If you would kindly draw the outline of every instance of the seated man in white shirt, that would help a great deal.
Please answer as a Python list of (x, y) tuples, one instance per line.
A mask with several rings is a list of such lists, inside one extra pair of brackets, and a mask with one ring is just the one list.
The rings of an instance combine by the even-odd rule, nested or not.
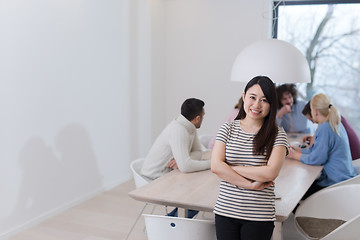
[[(155, 179), (165, 174), (174, 169), (178, 169), (183, 173), (205, 170), (210, 168), (210, 154), (202, 151), (202, 147), (198, 138), (197, 129), (201, 126), (205, 112), (204, 109), (204, 101), (194, 98), (186, 99), (181, 107), (181, 114), (175, 119), (167, 125), (167, 126), (156, 139), (146, 157), (141, 170), (141, 174), (151, 179)], [(177, 216), (177, 208), (175, 212), (169, 216)], [(191, 211), (188, 217), (192, 217)]]

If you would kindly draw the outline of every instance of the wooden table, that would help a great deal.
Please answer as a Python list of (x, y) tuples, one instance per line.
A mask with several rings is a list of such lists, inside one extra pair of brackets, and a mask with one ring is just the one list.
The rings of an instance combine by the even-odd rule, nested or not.
[[(169, 206), (212, 212), (216, 202), (219, 191), (220, 178), (218, 177), (209, 170), (192, 173), (182, 173), (178, 170), (174, 170), (159, 178), (140, 188), (133, 190), (128, 194), (134, 199), (145, 202)], [(275, 181), (275, 195), (281, 198), (275, 201), (276, 209), (276, 219), (273, 239), (282, 239), (282, 222), (286, 220), (292, 211), (313, 182), (319, 175), (323, 166), (312, 166), (303, 164), (295, 160), (285, 159), (284, 163), (278, 176)]]

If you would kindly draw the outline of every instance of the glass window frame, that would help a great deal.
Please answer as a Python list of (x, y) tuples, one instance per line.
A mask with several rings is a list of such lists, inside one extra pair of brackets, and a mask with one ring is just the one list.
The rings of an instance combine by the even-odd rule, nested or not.
[[(329, 0), (307, 1), (308, 0), (300, 1), (296, 0), (292, 1), (290, 0), (284, 1), (273, 1), (273, 17), (272, 30), (273, 38), (278, 38), (278, 31), (279, 7), (282, 6), (291, 6), (298, 5), (296, 6), (309, 5), (324, 5), (337, 4), (341, 5), (350, 4), (360, 4), (360, 0)], [(357, 119), (354, 123), (354, 114), (352, 117), (347, 115), (347, 111), (344, 111), (344, 114), (342, 114), (351, 124), (354, 129), (358, 135), (359, 137), (360, 135), (360, 128), (357, 123)], [(307, 99), (302, 99), (305, 100)]]
[(331, 4), (343, 4), (360, 3), (360, 0), (324, 0), (310, 1), (306, 0), (302, 1), (296, 0), (293, 1), (289, 0), (285, 0), (283, 1), (273, 1), (273, 17), (272, 36), (273, 38), (277, 38), (278, 32), (278, 15), (279, 7), (282, 6), (301, 5), (305, 5), (324, 4), (328, 5)]

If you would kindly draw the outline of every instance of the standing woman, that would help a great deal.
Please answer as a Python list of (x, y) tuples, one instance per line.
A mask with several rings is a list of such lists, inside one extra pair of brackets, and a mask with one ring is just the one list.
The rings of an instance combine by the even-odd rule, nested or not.
[(277, 101), (276, 90), (273, 82), (267, 76), (257, 76), (248, 82), (242, 95), (243, 101), (238, 115), (234, 121), (223, 124), (218, 133), (212, 153), (211, 170), (221, 178), (220, 191), (214, 210), (215, 215), (216, 233), (218, 240), (270, 240), (273, 232), (275, 217), (275, 198), (273, 181), (277, 177), (287, 152), (288, 143), (285, 131), (277, 126), (276, 121)]
[(316, 94), (310, 102), (311, 111), (311, 115), (314, 122), (319, 124), (315, 133), (313, 145), (309, 148), (302, 149), (294, 146), (290, 150), (288, 157), (298, 160), (305, 164), (312, 165), (323, 165), (324, 167), (318, 180), (315, 181), (304, 196), (303, 199), (304, 199), (321, 189), (356, 176), (356, 174), (352, 164), (352, 160), (348, 137), (345, 129), (341, 122), (340, 115), (336, 107), (331, 104), (329, 97), (323, 94)]

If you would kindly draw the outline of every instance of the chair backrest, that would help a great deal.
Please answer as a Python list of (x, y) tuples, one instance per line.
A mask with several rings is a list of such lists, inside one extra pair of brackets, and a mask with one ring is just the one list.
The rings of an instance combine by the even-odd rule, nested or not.
[(140, 174), (141, 168), (143, 163), (145, 159), (143, 158), (139, 158), (135, 160), (133, 160), (130, 164), (130, 168), (132, 172), (136, 187), (137, 188), (138, 188), (150, 182), (150, 180)]
[(360, 184), (360, 175), (358, 175), (354, 177), (344, 181), (334, 184), (326, 188), (332, 188), (345, 185), (354, 184)]
[(339, 218), (346, 221), (349, 220), (358, 214), (360, 214), (360, 194), (356, 194), (360, 192), (360, 184), (351, 184), (330, 188), (326, 188), (319, 191), (315, 193), (303, 201), (298, 208), (294, 217), (301, 216), (324, 218)]
[(203, 134), (204, 135), (199, 135), (199, 140), (203, 147), (204, 147), (203, 151), (205, 151), (207, 148), (209, 143), (213, 137), (213, 135)]
[[(295, 215), (295, 221), (298, 231), (306, 237), (311, 239), (308, 234), (308, 229), (304, 229), (299, 222), (298, 217), (309, 217), (311, 221), (321, 222), (327, 226), (321, 225), (317, 227), (320, 231), (321, 226), (329, 227), (329, 224), (335, 224), (335, 221), (342, 220), (350, 222), (360, 214), (360, 194), (356, 194), (360, 192), (360, 184), (348, 184), (330, 188), (326, 188), (319, 191), (315, 193), (303, 201), (297, 209)], [(339, 229), (343, 226), (340, 226)], [(342, 224), (344, 225), (348, 223)], [(336, 229), (332, 231), (336, 231)], [(330, 220), (335, 219), (337, 220)]]
[(321, 239), (324, 240), (337, 240), (341, 239), (352, 240), (358, 240), (359, 238), (360, 214), (359, 213), (359, 215), (342, 225)]
[(214, 221), (206, 220), (194, 219), (175, 217), (164, 216), (144, 214), (146, 228), (148, 240), (185, 240), (216, 240), (215, 227)]
[(360, 159), (356, 159), (352, 161), (353, 166), (356, 167), (356, 166), (360, 166)]

